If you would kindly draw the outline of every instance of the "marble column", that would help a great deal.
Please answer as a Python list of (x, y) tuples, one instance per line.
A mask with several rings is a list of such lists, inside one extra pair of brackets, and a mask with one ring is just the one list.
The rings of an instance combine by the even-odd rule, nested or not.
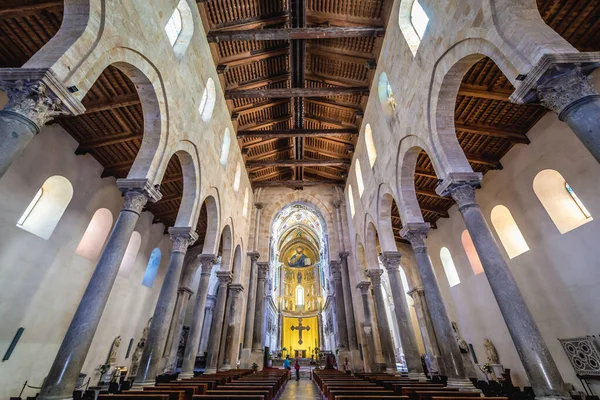
[(265, 290), (266, 278), (268, 271), (270, 265), (266, 262), (257, 263), (257, 279), (256, 302), (254, 316), (253, 328), (252, 351), (254, 353), (262, 353), (263, 349), (262, 344), (262, 336), (263, 334), (262, 329), (264, 320), (265, 308)]
[(358, 343), (356, 333), (356, 328), (353, 303), (350, 282), (348, 264), (348, 260), (349, 252), (340, 252), (339, 254), (341, 265), (342, 287), (343, 287), (344, 301), (346, 313), (346, 317), (348, 336), (348, 342), (350, 351), (358, 351)]
[(252, 343), (254, 318), (256, 303), (257, 273), (257, 262), (260, 256), (259, 252), (250, 252), (246, 254), (251, 258), (249, 286), (247, 298), (245, 322), (245, 327), (243, 344), (243, 348), (248, 349), (252, 349)]
[(118, 272), (130, 238), (144, 206), (148, 200), (155, 201), (160, 199), (161, 195), (151, 183), (146, 180), (118, 180), (117, 185), (125, 194), (125, 203), (116, 222), (76, 311), (41, 390), (39, 398), (44, 400), (65, 399), (70, 399), (102, 315)]
[(427, 357), (429, 361), (428, 367), (431, 372), (440, 373), (439, 360), (440, 354), (435, 333), (425, 298), (425, 295), (423, 287), (416, 287), (407, 293), (412, 297), (414, 303), (415, 311), (419, 325)]
[[(65, 114), (77, 115), (85, 111), (84, 107), (62, 84), (51, 72), (45, 71), (43, 76), (35, 77), (36, 73), (22, 69), (2, 69), (0, 76), (0, 90), (6, 92), (9, 100), (7, 105), (0, 112), (0, 178), (4, 175), (12, 163), (21, 153), (26, 146), (47, 122), (56, 117)], [(22, 76), (16, 78), (17, 74)]]
[(213, 316), (217, 298), (213, 295), (208, 295), (207, 298), (207, 304), (206, 304), (201, 336), (200, 344), (198, 350), (198, 355), (205, 357), (208, 350), (208, 341), (212, 327)]
[(363, 306), (364, 322), (362, 326), (365, 340), (363, 348), (363, 356), (365, 364), (365, 370), (368, 372), (376, 372), (375, 353), (375, 348), (373, 335), (372, 316), (369, 301), (370, 289), (371, 283), (368, 281), (363, 281), (358, 283), (357, 287), (361, 292), (362, 302)]
[(448, 377), (448, 387), (473, 388), (472, 384), (466, 375), (460, 350), (454, 336), (452, 327), (447, 312), (429, 256), (425, 240), (429, 227), (429, 223), (408, 223), (402, 228), (401, 235), (410, 242), (414, 252), (417, 265), (425, 293), (426, 300), (438, 343), (441, 357), (439, 361), (440, 373)]
[(344, 299), (344, 294), (342, 280), (342, 271), (341, 262), (332, 259), (329, 264), (333, 280), (335, 294), (334, 301), (338, 336), (337, 334), (338, 343), (340, 347), (340, 351), (348, 351), (349, 348), (348, 343), (348, 329)]
[(228, 311), (229, 317), (227, 323), (225, 324), (226, 332), (226, 339), (224, 349), (223, 370), (230, 370), (234, 365), (233, 363), (237, 361), (237, 354), (239, 340), (234, 339), (239, 336), (238, 328), (240, 325), (239, 317), (238, 317), (240, 305), (240, 295), (243, 291), (243, 286), (240, 284), (230, 284), (229, 289), (231, 302), (229, 312)]
[(177, 368), (177, 353), (179, 346), (181, 333), (185, 317), (185, 312), (190, 298), (193, 294), (192, 290), (186, 287), (180, 286), (177, 292), (177, 297), (174, 311), (165, 347), (164, 362), (164, 369), (172, 373), (175, 373)]
[(371, 281), (374, 289), (375, 308), (383, 354), (386, 366), (386, 372), (391, 373), (397, 373), (394, 351), (394, 347), (389, 324), (386, 312), (385, 302), (381, 285), (381, 276), (384, 270), (378, 269), (369, 269), (367, 275)]
[(148, 333), (146, 344), (143, 351), (137, 375), (133, 387), (138, 390), (143, 387), (155, 385), (155, 378), (163, 371), (159, 371), (159, 366), (164, 349), (177, 297), (177, 289), (181, 277), (185, 255), (189, 246), (197, 240), (197, 234), (190, 227), (171, 227), (169, 232), (173, 245), (167, 270), (156, 305)]
[(481, 174), (471, 173), (450, 174), (435, 190), (442, 195), (451, 195), (456, 202), (471, 237), (489, 283), (518, 353), (530, 383), (537, 397), (556, 397), (569, 398), (563, 380), (528, 307), (508, 266), (475, 198), (475, 191), (474, 187), (480, 184)]
[(381, 258), (383, 264), (387, 271), (390, 283), (395, 313), (400, 339), (406, 362), (409, 376), (416, 378), (424, 378), (415, 332), (413, 328), (405, 293), (403, 287), (399, 268), (400, 264), (401, 256), (400, 252), (383, 252)]
[(211, 274), (213, 267), (218, 261), (215, 255), (211, 254), (203, 254), (198, 257), (201, 264), (201, 275), (192, 317), (192, 321), (184, 354), (182, 369), (179, 378), (182, 379), (194, 377), (194, 367), (202, 333), (205, 322), (205, 314), (208, 292), (208, 287)]
[(208, 374), (216, 373), (217, 371), (221, 337), (223, 327), (223, 323), (227, 298), (228, 287), (232, 280), (232, 274), (228, 271), (217, 271), (217, 277), (219, 281), (219, 287), (213, 316), (213, 320), (208, 343), (208, 353), (206, 363), (205, 373)]

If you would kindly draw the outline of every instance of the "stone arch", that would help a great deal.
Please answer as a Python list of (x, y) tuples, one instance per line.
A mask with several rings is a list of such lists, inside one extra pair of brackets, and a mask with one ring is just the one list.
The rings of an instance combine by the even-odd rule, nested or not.
[(195, 144), (187, 140), (182, 140), (175, 145), (171, 150), (171, 157), (165, 157), (161, 163), (157, 177), (161, 180), (165, 173), (169, 160), (173, 155), (177, 156), (181, 164), (183, 179), (183, 194), (175, 225), (178, 227), (191, 227), (194, 231), (197, 224), (200, 211), (201, 202), (199, 200), (201, 187), (200, 160), (197, 148)]
[(397, 251), (392, 225), (392, 205), (394, 201), (398, 204), (395, 196), (389, 185), (386, 183), (381, 183), (378, 190), (377, 213), (378, 221), (377, 221), (380, 231), (379, 239), (382, 251)]
[(206, 205), (207, 211), (207, 225), (205, 239), (203, 245), (203, 254), (216, 254), (219, 245), (218, 238), (219, 240), (220, 216), (220, 200), (218, 190), (212, 186), (203, 201)]
[(222, 252), (221, 271), (232, 271), (233, 265), (232, 267), (233, 251), (234, 251), (233, 244), (233, 236), (232, 219), (228, 218), (221, 233), (220, 242), (221, 242), (219, 247), (222, 247)]
[(483, 39), (466, 39), (455, 44), (438, 59), (434, 68), (430, 86), (428, 112), (429, 136), (432, 151), (428, 153), (434, 163), (437, 163), (436, 173), (440, 179), (444, 179), (450, 172), (473, 173), (472, 169), (458, 141), (454, 121), (454, 113), (458, 92), (464, 75), (477, 61), (486, 56), (492, 59), (513, 85), (520, 70), (492, 43)]
[(240, 283), (243, 273), (242, 266), (243, 268), (242, 245), (238, 244), (235, 249), (233, 257), (233, 262), (231, 271), (233, 275), (233, 282)]
[(378, 234), (376, 224), (373, 218), (368, 214), (365, 217), (365, 251), (367, 263), (368, 268), (378, 268), (379, 264), (378, 258), (377, 245), (379, 235)]
[(361, 267), (365, 269), (369, 268), (368, 267), (365, 249), (364, 250), (363, 242), (358, 234), (356, 236), (356, 255), (359, 268)]
[(133, 49), (122, 47), (116, 47), (104, 53), (87, 73), (74, 83), (78, 86), (82, 98), (86, 94), (104, 70), (111, 65), (123, 72), (134, 84), (141, 102), (144, 120), (144, 132), (142, 144), (128, 175), (128, 179), (147, 179), (154, 184), (159, 184), (159, 167), (167, 151), (167, 144), (169, 140), (168, 117), (168, 104), (163, 79), (157, 67), (141, 54)]

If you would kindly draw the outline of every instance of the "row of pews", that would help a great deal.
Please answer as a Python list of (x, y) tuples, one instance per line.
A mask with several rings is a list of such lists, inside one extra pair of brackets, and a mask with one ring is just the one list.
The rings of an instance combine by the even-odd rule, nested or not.
[[(312, 379), (322, 392), (324, 399), (329, 400), (450, 400), (472, 400), (483, 395), (478, 391), (461, 391), (457, 388), (450, 388), (441, 383), (435, 383), (413, 379), (407, 377), (378, 373), (362, 373), (351, 376), (336, 370), (314, 370)], [(509, 400), (505, 397), (487, 397), (486, 400)]]
[(193, 378), (181, 380), (173, 380), (169, 382), (161, 382), (152, 387), (146, 387), (141, 391), (127, 391), (117, 394), (101, 394), (98, 400), (232, 400), (236, 399), (247, 400), (275, 400), (285, 386), (290, 376), (289, 370), (269, 370), (255, 373), (251, 370), (241, 370), (222, 371), (215, 374), (201, 375)]

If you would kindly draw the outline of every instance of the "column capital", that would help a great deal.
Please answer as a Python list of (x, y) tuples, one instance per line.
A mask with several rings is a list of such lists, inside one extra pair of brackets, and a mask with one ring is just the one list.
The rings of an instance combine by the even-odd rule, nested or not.
[(344, 251), (339, 253), (340, 260), (343, 262), (346, 262), (350, 254), (348, 251)]
[(233, 274), (229, 271), (217, 271), (216, 274), (218, 280), (220, 285), (220, 287), (227, 287), (231, 282), (233, 278)]
[(269, 263), (267, 262), (259, 262), (257, 263), (258, 269), (258, 279), (261, 280), (265, 280), (269, 269)]
[(194, 293), (190, 288), (183, 286), (182, 286), (178, 288), (178, 293), (189, 293), (187, 294), (192, 295)]
[(340, 209), (343, 203), (343, 201), (341, 200), (334, 200), (333, 202), (334, 208), (339, 209)]
[(369, 288), (370, 290), (371, 282), (369, 281), (362, 281), (357, 284), (356, 288), (360, 290), (363, 295), (366, 294), (368, 294)]
[(373, 268), (367, 270), (367, 275), (368, 277), (371, 281), (374, 287), (380, 286), (381, 284), (381, 275), (383, 274), (383, 270), (379, 268)]
[(409, 223), (404, 225), (400, 232), (400, 235), (411, 243), (413, 250), (421, 249), (426, 247), (425, 239), (430, 229), (430, 223)]
[(216, 295), (207, 295), (206, 308), (214, 308), (216, 301), (217, 298)]
[(202, 269), (201, 276), (206, 276), (211, 274), (213, 266), (217, 264), (218, 263), (218, 259), (216, 255), (212, 254), (201, 254), (196, 258), (200, 261), (201, 269)]
[(394, 271), (398, 271), (400, 267), (401, 257), (401, 253), (396, 251), (388, 251), (382, 253), (380, 257), (382, 263), (388, 272)]
[(186, 253), (189, 246), (193, 244), (198, 238), (198, 234), (190, 227), (172, 227), (168, 229), (169, 235), (174, 244), (171, 252)]
[(454, 192), (458, 190), (463, 186), (469, 186), (473, 188), (479, 186), (481, 183), (483, 176), (481, 173), (449, 173), (436, 188), (435, 190), (438, 195), (446, 197), (451, 195), (453, 199), (458, 202), (454, 197)]
[(423, 294), (424, 292), (424, 288), (420, 286), (418, 286), (408, 291), (407, 294), (411, 296), (414, 300), (416, 294), (418, 296)]
[(255, 201), (254, 206), (257, 210), (262, 210), (264, 206), (264, 203), (260, 202), (256, 202)]
[(117, 187), (125, 196), (125, 203), (123, 209), (135, 212), (139, 214), (148, 201), (153, 202), (159, 201), (162, 197), (158, 186), (152, 185), (148, 179), (118, 179), (116, 183)]
[(232, 298), (236, 298), (240, 296), (239, 295), (244, 289), (242, 284), (230, 284), (229, 287), (230, 294), (232, 295)]
[(341, 271), (341, 265), (340, 261), (334, 260), (330, 260), (329, 264), (331, 273), (334, 280), (340, 280), (340, 282), (342, 278)]
[(258, 252), (247, 252), (247, 256), (249, 256), (250, 257), (252, 262), (256, 262), (260, 257), (260, 253)]
[(50, 120), (60, 115), (78, 115), (85, 112), (85, 107), (50, 69), (46, 68), (1, 68), (0, 73), (0, 88), (7, 93), (9, 101), (4, 110), (16, 113), (28, 119), (36, 125), (37, 131)]

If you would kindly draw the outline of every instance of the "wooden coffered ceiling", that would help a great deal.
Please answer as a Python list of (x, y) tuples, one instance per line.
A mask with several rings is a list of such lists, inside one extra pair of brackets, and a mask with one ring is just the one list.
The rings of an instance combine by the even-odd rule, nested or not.
[[(253, 186), (287, 186), (299, 188), (317, 184), (344, 184), (361, 124), (392, 0), (202, 0), (197, 2), (211, 45), (211, 49)], [(455, 117), (458, 138), (474, 170), (482, 172), (503, 168), (499, 160), (516, 144), (528, 144), (527, 132), (546, 113), (539, 105), (522, 106), (511, 104), (507, 98), (514, 88), (490, 59), (482, 59), (466, 74), (458, 96)], [(115, 67), (108, 67), (84, 99), (87, 110), (84, 115), (57, 119), (58, 123), (79, 142), (76, 154), (91, 154), (104, 168), (103, 177), (126, 177), (141, 144), (143, 128), (142, 110), (133, 83)], [(63, 17), (63, 0), (3, 0), (0, 4), (0, 67), (20, 67), (57, 33)], [(600, 51), (600, 0), (537, 0), (540, 12), (547, 23), (580, 51)], [(437, 179), (427, 155), (421, 154), (415, 177), (418, 199), (426, 220), (434, 225), (438, 219), (446, 217), (453, 202), (434, 193)], [(173, 158), (160, 188), (164, 196), (160, 202), (148, 206), (156, 221), (172, 227), (179, 207), (183, 184), (179, 161)], [(202, 243), (206, 227), (206, 211), (204, 207), (197, 229)], [(402, 225), (396, 207), (392, 209), (395, 235)]]

